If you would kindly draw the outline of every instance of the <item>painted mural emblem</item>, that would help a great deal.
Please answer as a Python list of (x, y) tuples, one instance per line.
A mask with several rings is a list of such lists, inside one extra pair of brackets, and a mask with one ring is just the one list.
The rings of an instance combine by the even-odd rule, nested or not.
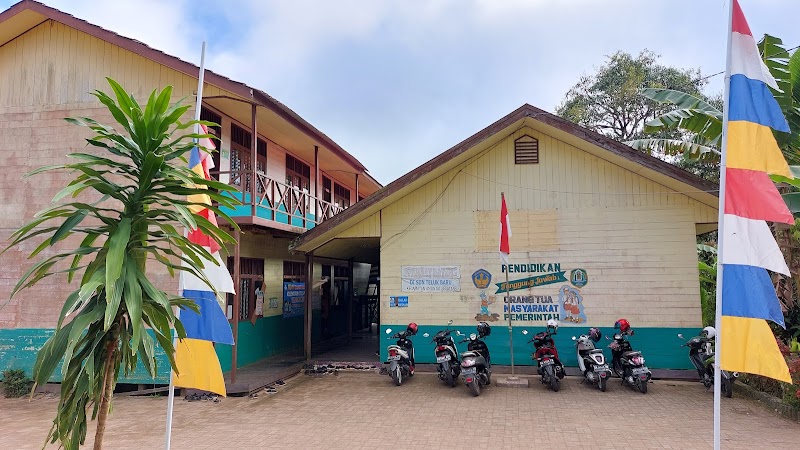
[(480, 299), (480, 312), (475, 317), (475, 321), (495, 321), (499, 320), (499, 314), (490, 312), (489, 306), (496, 302), (496, 297), (487, 295), (486, 289), (490, 284), (492, 276), (486, 269), (479, 269), (472, 274), (472, 281), (476, 288), (480, 289), (479, 297)]
[(588, 282), (588, 276), (586, 270), (582, 269), (573, 269), (570, 274), (570, 281), (575, 287), (580, 288), (584, 287)]
[(582, 297), (579, 290), (566, 285), (565, 285), (560, 288), (559, 297), (560, 308), (562, 312), (560, 321), (580, 324), (586, 322), (587, 318), (584, 311), (584, 307), (582, 303)]

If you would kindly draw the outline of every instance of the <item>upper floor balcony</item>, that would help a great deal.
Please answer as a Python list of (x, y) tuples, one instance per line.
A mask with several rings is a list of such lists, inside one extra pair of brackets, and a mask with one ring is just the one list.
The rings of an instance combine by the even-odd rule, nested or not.
[[(215, 168), (210, 173), (220, 181), (235, 186), (239, 192), (234, 194), (242, 204), (237, 207), (223, 210), (241, 225), (251, 225), (282, 230), (293, 233), (301, 233), (334, 216), (382, 187), (366, 171), (358, 161), (317, 130), (302, 130), (303, 123), (293, 124), (272, 114), (253, 102), (247, 109), (240, 107), (248, 101), (225, 97), (205, 99), (200, 118), (220, 125), (209, 129), (209, 133), (217, 137), (214, 142), (219, 151), (214, 153)], [(248, 118), (251, 126), (243, 125)]]

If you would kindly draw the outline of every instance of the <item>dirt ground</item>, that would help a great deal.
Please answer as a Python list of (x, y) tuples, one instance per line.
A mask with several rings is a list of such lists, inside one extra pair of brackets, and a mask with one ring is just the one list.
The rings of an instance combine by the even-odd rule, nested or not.
[[(615, 378), (605, 393), (580, 383), (580, 378), (567, 377), (559, 393), (550, 392), (534, 378), (529, 389), (487, 387), (478, 398), (472, 397), (464, 386), (446, 387), (432, 374), (419, 374), (397, 388), (388, 377), (369, 372), (312, 377), (300, 375), (289, 380), (273, 394), (262, 393), (256, 398), (227, 398), (218, 403), (176, 399), (172, 449), (201, 449), (314, 448), (337, 449), (392, 447), (419, 448), (529, 448), (546, 446), (552, 448), (708, 449), (712, 447), (712, 395), (698, 383), (655, 381), (645, 396), (619, 385)], [(723, 399), (722, 411), (723, 449), (797, 449), (800, 441), (800, 424), (778, 417), (750, 399)], [(166, 397), (117, 397), (114, 402), (105, 440), (108, 449), (155, 449), (164, 447)], [(7, 449), (34, 449), (42, 447), (57, 405), (57, 399), (39, 396), (33, 400), (0, 398), (0, 447)], [(94, 428), (91, 424), (86, 447), (91, 443)]]

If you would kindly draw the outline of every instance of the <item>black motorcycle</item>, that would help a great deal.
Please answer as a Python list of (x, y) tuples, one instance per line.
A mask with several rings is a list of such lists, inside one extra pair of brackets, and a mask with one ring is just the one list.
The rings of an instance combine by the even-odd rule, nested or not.
[[(396, 344), (387, 346), (388, 353), (389, 373), (396, 386), (400, 386), (405, 377), (412, 377), (414, 374), (414, 354), (413, 343), (409, 338), (417, 333), (417, 325), (411, 322), (405, 331), (397, 333), (387, 339), (397, 339)], [(386, 329), (386, 334), (391, 334), (392, 328)]]
[[(444, 380), (451, 387), (455, 387), (456, 381), (460, 374), (461, 368), (456, 344), (451, 334), (455, 330), (450, 330), (449, 327), (454, 321), (450, 320), (446, 329), (438, 332), (433, 338), (431, 342), (436, 344), (435, 350), (438, 375), (439, 379)], [(428, 332), (422, 336), (429, 337)], [(460, 335), (458, 331), (455, 332)]]
[(461, 372), (465, 383), (475, 397), (480, 395), (481, 387), (490, 384), (491, 376), (491, 367), (488, 347), (482, 339), (490, 334), (490, 328), (487, 322), (480, 322), (477, 328), (478, 334), (473, 333), (460, 342), (468, 342), (468, 351), (461, 354)]
[(646, 394), (647, 390), (647, 385), (652, 376), (651, 372), (645, 365), (645, 360), (640, 351), (634, 351), (627, 337), (634, 335), (634, 331), (631, 329), (614, 334), (612, 343), (607, 346), (611, 349), (612, 355), (612, 369), (615, 374), (622, 379), (622, 383), (639, 390), (642, 394)]
[[(541, 383), (548, 385), (554, 392), (558, 392), (560, 388), (560, 380), (564, 378), (565, 374), (564, 366), (560, 361), (556, 347), (551, 335), (555, 335), (557, 331), (557, 325), (548, 325), (545, 331), (537, 333), (533, 337), (528, 343), (533, 343), (535, 351), (532, 355), (532, 359), (536, 360), (538, 365), (537, 372), (541, 377)], [(527, 330), (523, 330), (523, 334), (528, 334)]]
[[(714, 338), (710, 338), (704, 335), (691, 338), (682, 345), (689, 347), (689, 356), (690, 360), (700, 376), (700, 380), (707, 390), (713, 387), (714, 383), (714, 363), (715, 361), (713, 349), (714, 345)], [(738, 372), (731, 372), (724, 370), (719, 370), (722, 376), (721, 383), (721, 393), (727, 398), (731, 398), (733, 393), (733, 385), (738, 377)], [(685, 339), (682, 334), (678, 334), (678, 338)]]

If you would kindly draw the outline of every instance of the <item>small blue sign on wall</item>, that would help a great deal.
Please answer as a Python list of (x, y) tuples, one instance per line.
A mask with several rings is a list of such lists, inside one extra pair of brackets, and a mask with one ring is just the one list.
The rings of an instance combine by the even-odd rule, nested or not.
[(389, 306), (392, 307), (407, 307), (408, 305), (408, 296), (390, 296), (390, 302)]

